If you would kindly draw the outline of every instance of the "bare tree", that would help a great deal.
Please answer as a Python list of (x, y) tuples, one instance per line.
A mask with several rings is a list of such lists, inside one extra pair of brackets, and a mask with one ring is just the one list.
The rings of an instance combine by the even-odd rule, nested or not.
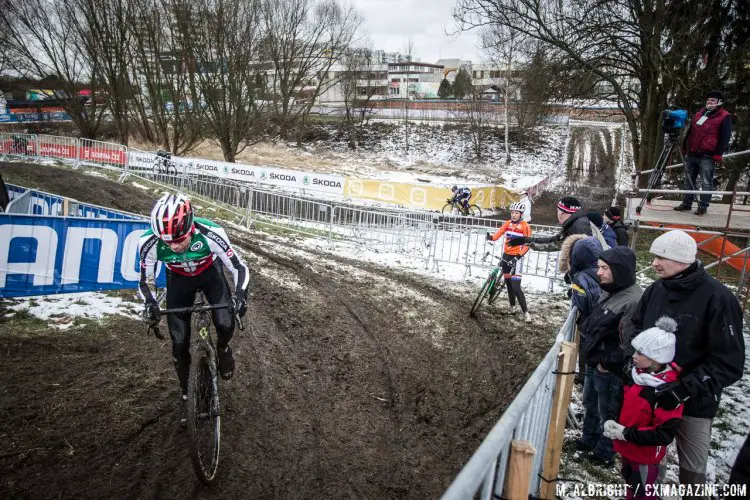
[(272, 64), (273, 72), (270, 82), (271, 91), (274, 95), (274, 114), (279, 123), (281, 137), (287, 137), (292, 125), (300, 118), (304, 119), (310, 112), (318, 96), (337, 81), (326, 77), (333, 64), (339, 60), (350, 46), (355, 33), (361, 23), (361, 18), (353, 8), (344, 6), (336, 0), (261, 0), (264, 31), (261, 56)]
[(255, 103), (256, 97), (256, 76), (259, 70), (257, 54), (260, 33), (259, 0), (181, 0), (175, 4), (174, 15), (181, 34), (181, 43), (185, 52), (192, 106), (203, 106), (207, 132), (220, 144), (225, 161), (234, 162), (236, 156), (250, 144), (255, 135), (258, 113)]
[(137, 125), (137, 133), (146, 141), (159, 144), (178, 155), (191, 151), (203, 138), (201, 106), (189, 100), (191, 83), (188, 67), (189, 58), (181, 37), (178, 24), (172, 21), (177, 17), (172, 13), (177, 6), (168, 1), (158, 0), (132, 0), (134, 21), (130, 26), (132, 41), (130, 47), (133, 64), (129, 67), (131, 81), (137, 89), (134, 93), (130, 116)]
[[(79, 20), (84, 14), (75, 7), (61, 0), (7, 0), (0, 12), (0, 29), (4, 34), (8, 49), (15, 57), (9, 61), (11, 68), (24, 77), (35, 79), (45, 78), (65, 97), (59, 102), (70, 116), (81, 137), (96, 138), (100, 127), (104, 106), (99, 106), (96, 96), (103, 83), (99, 77), (101, 64), (100, 55), (91, 49), (91, 45), (85, 38), (85, 34), (76, 28)], [(91, 99), (87, 102), (78, 97), (78, 92), (85, 87), (91, 89)]]
[(349, 147), (355, 149), (362, 144), (362, 126), (372, 114), (372, 99), (378, 89), (376, 82), (385, 78), (380, 75), (378, 69), (373, 64), (372, 49), (352, 49), (346, 56), (343, 66), (344, 70), (340, 80), (344, 105), (344, 125), (347, 135)]
[(415, 44), (412, 35), (407, 40), (405, 52), (408, 64), (407, 66), (405, 92), (406, 90), (405, 103), (405, 139), (406, 153), (408, 156), (409, 150), (409, 111), (410, 91), (409, 87), (411, 78), (411, 65), (413, 57), (414, 47)]
[(107, 106), (115, 126), (120, 142), (127, 145), (129, 138), (129, 106), (133, 96), (133, 88), (129, 79), (128, 68), (131, 64), (130, 49), (132, 31), (130, 27), (134, 21), (132, 1), (127, 0), (69, 0), (63, 3), (77, 37), (88, 53), (95, 54), (99, 63), (93, 67), (97, 70), (97, 80), (102, 82), (102, 89), (106, 91)]
[(580, 68), (588, 71), (607, 86), (609, 94), (616, 99), (627, 120), (639, 169), (652, 165), (659, 151), (663, 135), (659, 127), (659, 114), (666, 106), (670, 94), (687, 83), (681, 68), (696, 46), (704, 46), (706, 41), (700, 27), (717, 7), (709, 3), (690, 0), (683, 2), (653, 2), (645, 0), (580, 0), (576, 1), (552, 0), (459, 0), (453, 13), (456, 20), (466, 29), (490, 25), (511, 27), (520, 35), (534, 39), (556, 48)]

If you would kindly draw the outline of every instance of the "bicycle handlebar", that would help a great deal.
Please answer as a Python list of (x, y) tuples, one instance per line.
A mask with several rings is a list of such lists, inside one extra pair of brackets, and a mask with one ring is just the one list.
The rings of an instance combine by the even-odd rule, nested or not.
[[(233, 309), (232, 304), (211, 304), (205, 305), (201, 302), (188, 307), (166, 309), (160, 310), (160, 314), (166, 314), (202, 312), (213, 310), (229, 308)], [(153, 325), (149, 324), (147, 332), (147, 336), (152, 331), (157, 338), (164, 339), (163, 335), (160, 331), (158, 325)], [(238, 327), (243, 332), (245, 328), (241, 317), (237, 313), (235, 317), (238, 323)]]

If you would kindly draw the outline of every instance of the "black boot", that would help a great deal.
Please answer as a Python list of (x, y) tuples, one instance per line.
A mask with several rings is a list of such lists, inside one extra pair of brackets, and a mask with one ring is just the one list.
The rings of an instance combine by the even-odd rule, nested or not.
[(673, 208), (673, 210), (678, 211), (689, 211), (692, 209), (691, 205), (689, 205), (681, 204)]

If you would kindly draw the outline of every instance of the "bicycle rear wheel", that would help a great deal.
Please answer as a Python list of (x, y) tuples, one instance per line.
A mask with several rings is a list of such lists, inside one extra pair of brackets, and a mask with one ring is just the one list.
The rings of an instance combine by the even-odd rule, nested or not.
[(201, 481), (206, 484), (212, 483), (217, 475), (218, 468), (220, 441), (220, 414), (217, 367), (213, 350), (203, 342), (199, 342), (192, 355), (188, 384), (187, 417), (187, 424), (190, 453), (195, 472)]
[(470, 313), (470, 317), (475, 317), (477, 312), (483, 301), (487, 295), (492, 284), (496, 277), (496, 273), (492, 272), (485, 281), (479, 293), (472, 306)]
[(482, 215), (481, 208), (476, 205), (469, 205), (468, 215), (474, 217), (481, 217)]

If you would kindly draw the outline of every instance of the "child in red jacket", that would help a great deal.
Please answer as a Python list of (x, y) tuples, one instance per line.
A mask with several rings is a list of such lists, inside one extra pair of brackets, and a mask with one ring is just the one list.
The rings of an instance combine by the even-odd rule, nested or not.
[(642, 332), (633, 339), (632, 345), (635, 350), (632, 369), (625, 382), (622, 404), (618, 421), (608, 420), (604, 425), (604, 435), (614, 440), (614, 449), (622, 456), (622, 473), (628, 487), (626, 500), (658, 497), (652, 486), (664, 475), (660, 464), (679, 427), (683, 409), (682, 404), (673, 409), (660, 408), (656, 403), (655, 388), (662, 384), (677, 381), (680, 369), (673, 363), (676, 340), (674, 333), (677, 327), (676, 320), (663, 316), (656, 322), (656, 326)]

